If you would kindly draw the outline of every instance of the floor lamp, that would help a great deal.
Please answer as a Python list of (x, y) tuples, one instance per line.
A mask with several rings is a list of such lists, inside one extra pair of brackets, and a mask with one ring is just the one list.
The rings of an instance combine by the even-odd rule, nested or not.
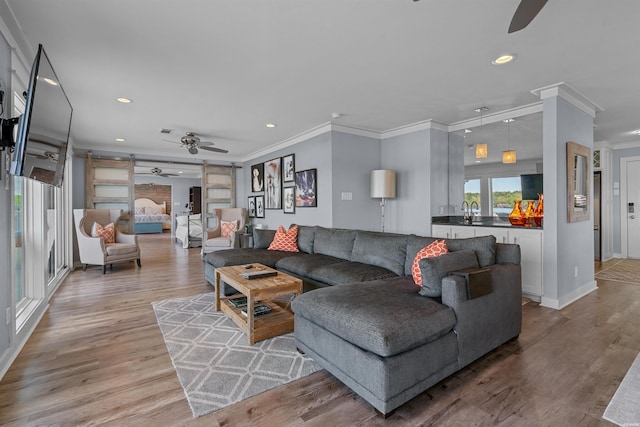
[(381, 198), (380, 207), (381, 205), (381, 220), (382, 232), (384, 232), (384, 214), (385, 200), (389, 198), (396, 198), (396, 175), (395, 171), (389, 170), (372, 170), (370, 176), (370, 196), (373, 198)]

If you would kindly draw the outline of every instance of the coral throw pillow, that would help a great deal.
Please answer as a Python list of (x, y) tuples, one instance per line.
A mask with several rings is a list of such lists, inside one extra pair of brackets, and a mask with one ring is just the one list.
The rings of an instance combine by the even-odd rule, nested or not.
[(237, 228), (237, 221), (226, 221), (222, 220), (221, 223), (221, 236), (224, 237), (231, 237), (233, 232), (235, 232)]
[(423, 283), (422, 278), (422, 273), (420, 269), (419, 264), (420, 260), (424, 258), (438, 257), (449, 252), (446, 244), (445, 240), (437, 240), (425, 247), (419, 251), (414, 259), (412, 266), (412, 274), (414, 281), (417, 285), (422, 286)]
[(283, 226), (279, 226), (278, 230), (277, 230), (272, 242), (268, 248), (268, 250), (277, 250), (291, 252), (299, 252), (297, 243), (298, 227), (299, 226), (295, 225), (286, 231)]
[(115, 227), (113, 223), (103, 226), (95, 222), (92, 227), (91, 233), (92, 237), (98, 237), (103, 238), (105, 244), (115, 243)]

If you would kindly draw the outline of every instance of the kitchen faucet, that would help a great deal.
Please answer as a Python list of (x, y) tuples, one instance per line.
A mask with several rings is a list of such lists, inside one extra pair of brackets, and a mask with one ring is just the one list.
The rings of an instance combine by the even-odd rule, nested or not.
[[(467, 224), (472, 224), (473, 222), (473, 206), (475, 205), (476, 209), (479, 209), (478, 203), (474, 200), (469, 204), (466, 200), (462, 202), (461, 209), (463, 210), (464, 214), (464, 222)], [(465, 208), (466, 205), (466, 210)]]

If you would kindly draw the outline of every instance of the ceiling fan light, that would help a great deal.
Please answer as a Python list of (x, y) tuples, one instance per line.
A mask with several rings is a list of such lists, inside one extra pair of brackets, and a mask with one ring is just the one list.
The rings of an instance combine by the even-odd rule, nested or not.
[(475, 149), (475, 155), (476, 159), (487, 158), (488, 154), (488, 151), (487, 144), (476, 144)]
[(514, 150), (504, 150), (502, 156), (502, 163), (505, 164), (511, 164), (516, 163), (516, 151)]
[(198, 148), (192, 145), (193, 146), (189, 146), (188, 149), (189, 153), (193, 155), (198, 154)]

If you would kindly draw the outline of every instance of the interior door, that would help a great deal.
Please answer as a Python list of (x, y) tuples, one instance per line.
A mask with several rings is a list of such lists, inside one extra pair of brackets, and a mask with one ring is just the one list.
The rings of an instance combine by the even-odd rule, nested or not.
[(627, 204), (625, 213), (627, 220), (627, 256), (630, 258), (636, 258), (640, 259), (640, 212), (637, 210), (640, 209), (640, 185), (636, 185), (640, 180), (640, 161), (632, 161), (627, 163), (627, 190), (626, 188)]

